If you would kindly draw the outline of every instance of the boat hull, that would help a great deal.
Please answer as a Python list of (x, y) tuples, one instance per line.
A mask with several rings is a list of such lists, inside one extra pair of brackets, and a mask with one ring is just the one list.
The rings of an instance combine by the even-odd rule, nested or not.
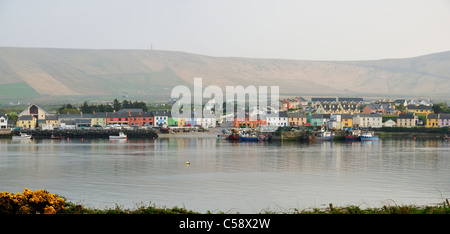
[(345, 136), (345, 140), (348, 141), (360, 141), (361, 140), (360, 137), (356, 136)]
[(327, 137), (316, 137), (315, 140), (318, 141), (331, 141), (333, 137), (331, 136)]
[(359, 140), (364, 141), (377, 141), (380, 139), (377, 137), (361, 137), (361, 139)]
[(257, 137), (239, 137), (239, 140), (242, 141), (259, 141), (259, 138)]

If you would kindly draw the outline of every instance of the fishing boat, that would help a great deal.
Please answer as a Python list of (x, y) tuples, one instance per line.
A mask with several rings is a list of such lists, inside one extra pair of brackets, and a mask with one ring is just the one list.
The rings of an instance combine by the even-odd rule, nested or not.
[(239, 135), (239, 140), (242, 141), (259, 141), (260, 139), (259, 137), (255, 135), (250, 135), (246, 134), (244, 135)]
[(380, 139), (377, 136), (373, 136), (375, 135), (371, 132), (365, 132), (361, 134), (360, 139), (362, 141), (377, 141)]
[(347, 135), (344, 137), (346, 141), (360, 141), (360, 130), (351, 130), (349, 133), (349, 135)]
[(333, 138), (333, 134), (329, 131), (321, 131), (316, 134), (315, 140), (320, 141), (331, 141)]
[(126, 135), (122, 132), (120, 132), (118, 136), (114, 135), (109, 136), (109, 139), (127, 139), (127, 135)]
[(13, 136), (12, 139), (14, 140), (18, 140), (31, 139), (32, 136), (25, 133), (20, 133), (20, 135), (18, 136)]

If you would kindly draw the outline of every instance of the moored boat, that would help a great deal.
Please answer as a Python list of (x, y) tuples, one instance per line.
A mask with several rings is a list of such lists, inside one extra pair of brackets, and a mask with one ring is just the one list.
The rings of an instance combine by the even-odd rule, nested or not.
[(319, 132), (318, 132), (315, 138), (315, 140), (322, 141), (331, 141), (333, 138), (333, 134), (329, 131), (321, 131)]
[(260, 140), (258, 136), (242, 135), (240, 135), (239, 138), (240, 141), (258, 141)]
[(118, 136), (114, 135), (109, 136), (109, 139), (127, 139), (127, 135), (126, 135), (122, 132), (120, 132)]
[(377, 141), (380, 139), (376, 136), (373, 136), (375, 135), (371, 132), (364, 132), (366, 133), (362, 133), (360, 136), (360, 140), (363, 141)]
[(347, 141), (360, 141), (360, 130), (351, 130), (349, 133), (349, 135), (344, 136), (344, 139)]
[(52, 134), (50, 138), (51, 139), (61, 139), (64, 137), (60, 136), (55, 136)]
[(25, 133), (20, 133), (20, 135), (18, 136), (13, 136), (12, 139), (14, 140), (18, 140), (31, 139), (32, 136)]

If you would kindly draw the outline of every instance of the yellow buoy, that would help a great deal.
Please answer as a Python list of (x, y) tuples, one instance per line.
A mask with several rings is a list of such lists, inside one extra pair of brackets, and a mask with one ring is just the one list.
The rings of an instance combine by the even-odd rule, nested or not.
[(186, 164), (188, 167), (190, 164), (190, 162), (187, 161)]

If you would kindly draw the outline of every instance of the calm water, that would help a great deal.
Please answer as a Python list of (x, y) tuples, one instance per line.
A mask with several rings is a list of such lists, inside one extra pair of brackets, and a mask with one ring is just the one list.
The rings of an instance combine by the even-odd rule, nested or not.
[(147, 140), (110, 141), (106, 140), (43, 140), (15, 141), (0, 138), (0, 191), (22, 193), (25, 187), (35, 190), (42, 189), (64, 196), (70, 201), (96, 208), (114, 207), (118, 205), (124, 208), (134, 208), (138, 205), (176, 206), (198, 211), (256, 213), (266, 210), (277, 211), (291, 211), (295, 209), (322, 208), (333, 202), (334, 206), (357, 205), (364, 207), (379, 207), (383, 205), (431, 205), (442, 202), (446, 198), (450, 198), (450, 141), (439, 140), (384, 139), (378, 142), (323, 142), (319, 143), (263, 142), (233, 143), (216, 139), (215, 135), (185, 136)]

